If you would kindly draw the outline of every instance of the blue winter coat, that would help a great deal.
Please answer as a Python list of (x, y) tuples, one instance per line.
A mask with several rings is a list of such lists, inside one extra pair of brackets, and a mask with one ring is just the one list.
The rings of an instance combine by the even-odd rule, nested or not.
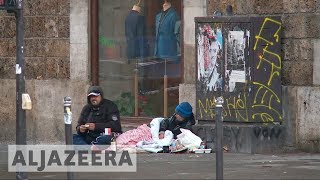
[(176, 23), (179, 19), (177, 12), (176, 12), (172, 7), (167, 10), (168, 11), (164, 17), (163, 18), (162, 22), (160, 22), (162, 13), (164, 13), (163, 11), (160, 13), (156, 15), (156, 32), (155, 49), (154, 54), (156, 57), (165, 58), (173, 58), (177, 56), (177, 41), (175, 31), (175, 27)]

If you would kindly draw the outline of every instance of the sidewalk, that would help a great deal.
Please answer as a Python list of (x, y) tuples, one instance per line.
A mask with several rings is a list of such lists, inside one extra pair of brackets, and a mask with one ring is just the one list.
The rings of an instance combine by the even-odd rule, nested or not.
[[(257, 154), (253, 155), (249, 154), (244, 154), (224, 153), (224, 179), (320, 179), (320, 154), (295, 153), (293, 154), (267, 155)], [(167, 154), (161, 153), (155, 154), (147, 153), (143, 153), (137, 155), (137, 172), (133, 173), (113, 173), (109, 172), (101, 173), (94, 172), (90, 173), (74, 173), (74, 179), (216, 179), (216, 173), (215, 175), (216, 168), (215, 153), (205, 154), (193, 154), (189, 153), (179, 154)], [(0, 153), (0, 179), (15, 179), (15, 173), (11, 172), (7, 172), (7, 152), (2, 150)], [(32, 173), (28, 172), (28, 179), (67, 179), (66, 173)]]

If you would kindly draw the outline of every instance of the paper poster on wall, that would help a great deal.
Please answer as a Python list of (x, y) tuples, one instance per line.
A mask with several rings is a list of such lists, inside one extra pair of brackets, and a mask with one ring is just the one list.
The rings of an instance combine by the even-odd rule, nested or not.
[(198, 39), (198, 50), (197, 54), (198, 58), (198, 79), (207, 91), (216, 91), (222, 88), (222, 74), (221, 70), (222, 48), (223, 42), (222, 33), (220, 28), (213, 29), (210, 25), (206, 24), (199, 27), (198, 36), (197, 41)]
[(223, 117), (225, 122), (239, 122), (270, 123), (282, 121), (281, 84), (281, 62), (282, 58), (281, 47), (281, 39), (282, 35), (281, 30), (281, 17), (216, 17), (212, 18), (204, 17), (199, 17), (195, 18), (195, 35), (197, 72), (196, 85), (196, 116), (198, 121), (207, 120), (215, 120), (216, 116), (215, 110), (217, 97), (223, 97), (224, 101), (223, 108)]
[(227, 62), (226, 77), (226, 87), (225, 91), (234, 92), (236, 87), (236, 83), (245, 83), (246, 79), (245, 68), (246, 68), (244, 52), (245, 52), (246, 45), (245, 32), (243, 31), (229, 31), (228, 33), (227, 48), (226, 52), (227, 54), (227, 59), (226, 64)]

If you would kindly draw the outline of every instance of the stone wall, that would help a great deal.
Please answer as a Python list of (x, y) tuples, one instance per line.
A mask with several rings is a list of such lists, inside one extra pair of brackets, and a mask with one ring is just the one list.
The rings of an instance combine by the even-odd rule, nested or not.
[[(69, 59), (70, 49), (69, 43), (70, 27), (70, 6), (69, 1), (58, 0), (40, 1), (30, 0), (32, 1), (25, 1), (24, 11), (25, 47), (24, 56), (25, 54), (25, 70), (26, 79), (68, 79), (70, 76), (70, 63)], [(6, 11), (2, 11), (0, 16), (1, 20), (0, 43), (1, 61), (5, 61), (1, 64), (0, 79), (15, 79), (15, 74), (13, 70), (15, 62), (15, 40), (16, 32), (15, 19), (13, 13), (6, 13)]]
[[(73, 127), (75, 127), (78, 116), (82, 107), (86, 100), (86, 90), (88, 87), (85, 82), (65, 80), (26, 80), (26, 92), (30, 95), (32, 102), (32, 111), (26, 110), (26, 118), (27, 144), (56, 144), (63, 143), (65, 139), (63, 108), (63, 100), (64, 96), (70, 96), (72, 99)], [(4, 95), (0, 97), (1, 104), (0, 113), (0, 123), (2, 127), (2, 131), (0, 133), (0, 144), (11, 144), (15, 142), (15, 137), (16, 128), (15, 130), (16, 116), (15, 112), (16, 107), (15, 94), (15, 80), (8, 79), (6, 80), (0, 80), (0, 92)]]
[[(32, 101), (33, 110), (26, 111), (27, 131), (27, 138), (28, 144), (48, 143), (57, 144), (64, 141), (63, 100), (64, 95), (72, 98), (73, 121), (76, 122), (82, 107), (86, 101), (86, 91), (89, 85), (88, 74), (88, 9), (89, 5), (87, 0), (48, 0), (44, 1), (32, 0), (24, 1), (25, 45), (25, 65), (26, 93), (29, 93)], [(0, 144), (9, 144), (15, 142), (16, 101), (15, 97), (16, 93), (15, 66), (16, 57), (15, 53), (16, 49), (15, 40), (16, 32), (14, 15), (10, 14), (5, 11), (0, 11), (0, 90), (1, 94), (0, 101), (0, 123), (3, 128), (0, 134)]]

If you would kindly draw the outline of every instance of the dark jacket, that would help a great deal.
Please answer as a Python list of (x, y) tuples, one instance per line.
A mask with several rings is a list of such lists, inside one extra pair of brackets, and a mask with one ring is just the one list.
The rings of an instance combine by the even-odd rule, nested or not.
[(193, 115), (187, 118), (183, 121), (181, 122), (177, 121), (175, 115), (174, 115), (169, 118), (165, 119), (160, 123), (160, 127), (159, 131), (161, 131), (170, 130), (174, 135), (174, 139), (176, 139), (178, 134), (180, 134), (181, 133), (180, 128), (182, 128), (192, 130), (192, 125), (196, 124), (195, 123), (194, 115), (192, 114)]
[(127, 16), (125, 20), (125, 33), (127, 44), (127, 48), (126, 55), (127, 53), (127, 58), (131, 59), (138, 58), (146, 57), (148, 53), (148, 50), (146, 40), (144, 36), (145, 32), (145, 23), (144, 16), (141, 16), (138, 11), (131, 10)]
[[(120, 116), (119, 111), (116, 105), (116, 104), (109, 100), (108, 99), (102, 99), (101, 103), (97, 106), (93, 106), (90, 102), (88, 96), (88, 104), (84, 106), (81, 112), (81, 114), (78, 121), (76, 129), (78, 134), (84, 136), (85, 142), (90, 143), (96, 139), (96, 137), (100, 136), (101, 133), (103, 133), (105, 128), (111, 128), (111, 131), (114, 132), (120, 133), (122, 132), (120, 120)], [(94, 131), (88, 130), (86, 132), (82, 133), (81, 134), (79, 126), (87, 123), (95, 123), (95, 129)], [(88, 94), (91, 92), (100, 92), (100, 93), (102, 97), (103, 98), (103, 93), (101, 88), (97, 86), (93, 86), (88, 90)]]

